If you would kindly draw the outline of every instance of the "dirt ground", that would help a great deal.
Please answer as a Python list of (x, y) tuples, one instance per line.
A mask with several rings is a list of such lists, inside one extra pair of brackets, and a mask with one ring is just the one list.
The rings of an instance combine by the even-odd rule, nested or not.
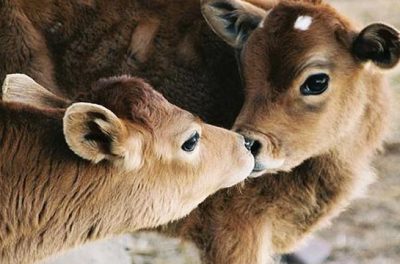
[[(376, 159), (375, 163), (379, 179), (376, 184), (372, 185), (366, 198), (355, 202), (338, 218), (333, 221), (331, 227), (317, 234), (317, 236), (326, 240), (332, 245), (333, 249), (331, 255), (323, 264), (395, 264), (400, 263), (400, 104), (400, 67), (390, 73), (392, 87), (395, 92), (394, 105), (397, 113), (393, 122), (393, 134), (388, 141), (386, 150)], [(132, 264), (195, 264), (200, 263), (196, 251), (193, 246), (175, 239), (168, 239), (153, 233), (141, 233), (129, 237), (129, 242), (119, 242), (102, 242), (101, 252), (122, 252), (130, 259)], [(361, 25), (376, 21), (384, 21), (400, 28), (400, 0), (327, 0), (354, 20), (361, 22)], [(63, 261), (50, 262), (54, 264), (69, 263), (67, 264), (90, 263), (100, 264), (105, 263), (129, 263), (129, 260), (121, 261), (111, 255), (108, 261), (87, 257), (85, 261), (81, 254), (79, 257), (80, 261), (72, 261), (73, 252)], [(81, 248), (80, 252), (85, 252), (85, 248)], [(114, 249), (116, 243), (118, 250)]]

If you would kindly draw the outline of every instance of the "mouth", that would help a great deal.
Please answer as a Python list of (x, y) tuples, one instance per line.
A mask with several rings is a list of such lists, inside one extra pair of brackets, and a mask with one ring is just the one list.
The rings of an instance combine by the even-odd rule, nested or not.
[(255, 165), (252, 172), (256, 172), (256, 173), (264, 171), (267, 169), (267, 165), (266, 167), (264, 164), (257, 162), (255, 162)]
[(279, 159), (275, 160), (276, 159), (271, 159), (264, 162), (260, 162), (256, 161), (252, 172), (250, 176), (252, 178), (258, 177), (263, 175), (266, 173), (272, 173), (278, 171), (284, 163), (284, 161), (283, 159)]
[(260, 176), (264, 174), (265, 173), (267, 168), (262, 164), (257, 162), (256, 161), (253, 169), (250, 175), (248, 176), (251, 178), (255, 178)]

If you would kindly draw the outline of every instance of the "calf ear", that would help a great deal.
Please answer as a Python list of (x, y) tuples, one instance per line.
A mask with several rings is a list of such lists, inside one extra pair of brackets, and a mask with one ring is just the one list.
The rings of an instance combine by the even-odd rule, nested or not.
[(379, 23), (375, 23), (368, 26), (364, 29), (359, 34), (354, 40), (352, 49), (355, 56), (363, 61), (371, 60), (377, 65), (382, 68), (391, 68), (395, 66), (399, 62), (400, 56), (400, 41), (399, 32), (395, 29), (391, 27), (384, 24)]
[(65, 108), (71, 103), (66, 99), (64, 99), (52, 93), (48, 90), (36, 82), (31, 78), (24, 74), (8, 74), (3, 82), (2, 91), (2, 100), (6, 102), (16, 102), (30, 105), (35, 107), (44, 108)]
[(256, 28), (260, 25), (267, 14), (266, 11), (256, 6), (241, 0), (201, 0), (201, 6), (202, 13), (208, 23), (215, 33), (221, 37), (226, 42), (233, 47), (240, 49), (251, 33)]
[[(103, 106), (87, 103), (76, 103), (67, 108), (63, 121), (65, 139), (71, 150), (81, 157), (96, 163), (105, 160), (119, 160), (126, 161), (125, 165), (129, 165), (129, 169), (133, 169), (141, 162), (139, 160), (141, 155), (138, 154), (133, 157), (132, 149), (137, 146), (134, 141), (127, 138), (129, 137), (127, 129), (120, 119), (112, 112)], [(135, 149), (137, 154), (138, 148)]]

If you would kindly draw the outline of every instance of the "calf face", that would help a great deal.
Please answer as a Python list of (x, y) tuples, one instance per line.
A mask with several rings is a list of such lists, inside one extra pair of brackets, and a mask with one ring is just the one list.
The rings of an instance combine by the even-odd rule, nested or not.
[(254, 141), (252, 150), (256, 157), (256, 172), (260, 173), (291, 169), (310, 157), (325, 153), (337, 146), (347, 137), (354, 137), (358, 132), (353, 130), (361, 119), (371, 90), (380, 86), (380, 75), (371, 69), (369, 61), (381, 68), (391, 68), (399, 62), (400, 52), (399, 32), (385, 24), (373, 24), (360, 31), (356, 30), (352, 25), (332, 8), (320, 1), (283, 1), (267, 11), (240, 0), (227, 1), (223, 0), (203, 1), (202, 10), (206, 19), (214, 31), (237, 50), (245, 86), (246, 100), (235, 125), (236, 130)]
[[(120, 77), (99, 81), (88, 99), (84, 97), (77, 100), (86, 100), (106, 107), (122, 120), (125, 120), (126, 133), (124, 142), (133, 143), (135, 151), (140, 150), (138, 155), (130, 153), (124, 159), (125, 166), (137, 169), (148, 170), (157, 175), (164, 174), (183, 181), (190, 180), (188, 176), (193, 175), (192, 179), (213, 180), (218, 188), (231, 186), (244, 178), (253, 164), (249, 152), (245, 147), (244, 138), (235, 133), (205, 124), (190, 113), (171, 104), (162, 96), (143, 81), (134, 78)], [(222, 161), (226, 155), (230, 155), (229, 162)], [(111, 152), (111, 156), (122, 156), (117, 153)], [(236, 166), (235, 171), (230, 166)], [(227, 173), (227, 177), (220, 175)]]
[[(81, 157), (94, 163), (111, 162), (119, 169), (135, 175), (144, 186), (160, 193), (155, 195), (155, 207), (175, 207), (170, 210), (171, 215), (161, 217), (164, 221), (182, 217), (208, 196), (221, 188), (229, 187), (243, 181), (251, 172), (254, 167), (254, 159), (245, 143), (243, 136), (233, 132), (208, 125), (189, 113), (171, 104), (163, 97), (140, 79), (125, 77), (100, 80), (90, 93), (78, 98), (79, 103), (74, 103), (67, 108), (64, 119), (64, 135), (71, 150)], [(56, 98), (26, 75), (9, 75), (4, 82), (3, 91), (3, 101), (16, 101), (40, 107), (54, 107), (71, 104), (59, 98)]]

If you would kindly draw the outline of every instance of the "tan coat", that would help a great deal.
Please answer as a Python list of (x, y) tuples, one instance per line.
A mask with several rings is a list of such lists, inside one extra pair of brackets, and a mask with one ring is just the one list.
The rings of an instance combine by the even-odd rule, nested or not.
[[(204, 203), (186, 219), (170, 229), (171, 233), (178, 234), (194, 241), (202, 251), (204, 260), (211, 263), (261, 263), (272, 254), (288, 251), (307, 235), (345, 208), (346, 204), (373, 180), (370, 161), (383, 139), (388, 121), (390, 96), (377, 65), (386, 68), (393, 67), (399, 59), (398, 33), (389, 27), (376, 24), (362, 32), (330, 7), (317, 1), (284, 1), (269, 12), (263, 11), (275, 6), (277, 1), (252, 0), (259, 8), (239, 0), (202, 1), (202, 8), (210, 27), (201, 15), (199, 0), (148, 1), (146, 6), (137, 6), (142, 2), (118, 0), (109, 7), (104, 1), (94, 1), (95, 5), (68, 9), (66, 4), (61, 5), (63, 16), (56, 16), (50, 24), (43, 24), (47, 42), (56, 65), (55, 76), (57, 89), (72, 98), (81, 91), (87, 90), (91, 82), (105, 74), (131, 73), (146, 78), (172, 102), (200, 116), (206, 121), (230, 128), (236, 121), (235, 128), (256, 140), (258, 148), (254, 150), (261, 169), (259, 174), (269, 173), (265, 176), (249, 182), (240, 190), (220, 191)], [(301, 96), (300, 89), (310, 76), (322, 72), (330, 77), (329, 88), (319, 96)], [(147, 26), (155, 36), (144, 35), (145, 40), (154, 39), (144, 59), (129, 52), (132, 43), (143, 52), (143, 47), (131, 39), (142, 37)], [(303, 15), (313, 18), (309, 26), (305, 19), (295, 28), (297, 19)], [(141, 15), (144, 11), (150, 18), (140, 27)], [(240, 74), (235, 63), (235, 52), (240, 64)], [(245, 88), (243, 97), (240, 75), (242, 75)], [(8, 64), (16, 72), (21, 66)], [(61, 27), (54, 27), (58, 20), (63, 22)], [(324, 61), (315, 62), (320, 55)], [(230, 49), (224, 41), (235, 47)], [(27, 10), (27, 17), (34, 16)], [(9, 47), (2, 50), (14, 51)], [(157, 11), (164, 4), (162, 12)], [(0, 39), (0, 46), (6, 43)]]
[[(219, 189), (229, 187), (242, 181), (249, 175), (254, 166), (253, 156), (245, 147), (243, 137), (235, 133), (205, 124), (189, 113), (170, 104), (158, 93), (139, 79), (120, 77), (99, 82), (95, 90), (88, 97), (92, 103), (74, 103), (66, 109), (35, 108), (28, 105), (12, 102), (0, 102), (0, 263), (5, 264), (17, 264), (32, 263), (61, 251), (90, 241), (145, 228), (151, 228), (180, 218), (186, 215), (208, 196)], [(15, 78), (20, 79), (19, 75), (7, 78), (5, 94), (22, 88), (21, 96), (26, 96), (38, 84), (29, 84), (15, 86)], [(194, 133), (199, 133), (198, 143), (194, 145), (190, 143)]]

